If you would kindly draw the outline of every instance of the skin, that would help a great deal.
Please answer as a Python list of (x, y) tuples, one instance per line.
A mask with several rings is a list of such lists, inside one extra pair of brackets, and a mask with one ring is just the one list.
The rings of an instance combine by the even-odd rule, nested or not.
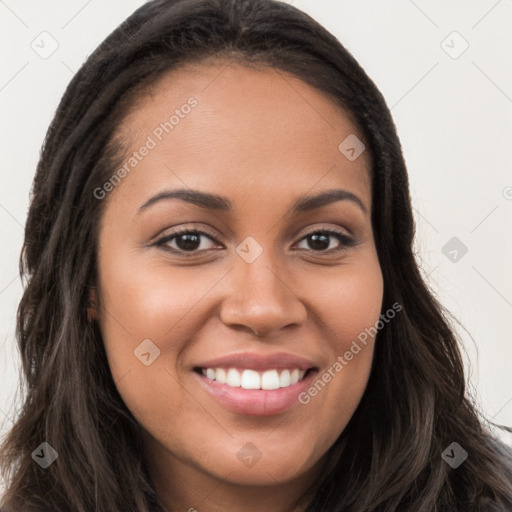
[[(154, 129), (193, 95), (199, 104), (108, 194), (99, 234), (99, 279), (92, 297), (97, 306), (93, 313), (100, 325), (112, 374), (120, 395), (141, 426), (151, 477), (162, 502), (172, 511), (304, 511), (307, 504), (296, 501), (323, 471), (327, 452), (353, 415), (368, 382), (373, 352), (373, 339), (306, 405), (297, 403), (284, 413), (267, 416), (242, 415), (226, 410), (200, 385), (191, 367), (208, 359), (247, 351), (259, 354), (287, 352), (314, 360), (321, 376), (367, 327), (375, 324), (381, 312), (383, 283), (371, 226), (371, 186), (367, 153), (350, 162), (337, 148), (342, 140), (359, 131), (330, 99), (304, 82), (272, 68), (255, 69), (230, 62), (212, 60), (167, 73), (136, 105), (119, 130), (129, 155), (142, 146)], [(138, 214), (139, 207), (158, 192), (178, 188), (191, 188), (226, 196), (234, 205), (233, 212), (212, 211), (177, 199), (160, 201)], [(291, 214), (289, 210), (296, 198), (334, 188), (346, 189), (359, 197), (367, 212), (351, 201), (337, 201), (307, 213)], [(166, 243), (176, 254), (154, 243), (181, 226), (214, 232), (215, 240), (203, 235), (188, 259), (179, 238)], [(306, 234), (331, 228), (356, 238), (358, 245), (346, 247), (334, 236), (327, 237), (328, 249), (317, 249)], [(133, 355), (138, 344), (149, 337), (161, 353), (148, 367)], [(247, 236), (254, 238), (264, 251), (250, 264), (235, 251)], [(261, 452), (261, 459), (250, 468), (241, 463), (236, 453), (249, 441)]]

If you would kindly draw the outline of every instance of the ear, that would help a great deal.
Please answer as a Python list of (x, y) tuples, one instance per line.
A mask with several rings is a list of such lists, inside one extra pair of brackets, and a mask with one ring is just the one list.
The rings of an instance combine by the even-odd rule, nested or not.
[(97, 320), (98, 318), (98, 302), (96, 293), (96, 289), (92, 288), (91, 288), (89, 292), (89, 303), (90, 305), (87, 309), (87, 317), (89, 324), (93, 320)]

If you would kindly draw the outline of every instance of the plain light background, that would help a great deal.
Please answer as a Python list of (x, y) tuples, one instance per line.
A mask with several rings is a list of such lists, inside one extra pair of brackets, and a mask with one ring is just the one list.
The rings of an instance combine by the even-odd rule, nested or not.
[[(376, 0), (296, 0), (288, 2), (303, 10), (331, 31), (353, 54), (383, 93), (396, 123), (408, 169), (417, 228), (416, 245), (423, 272), (439, 300), (455, 315), (468, 332), (459, 329), (466, 352), (465, 359), (472, 387), (486, 416), (496, 422), (512, 426), (512, 172), (511, 130), (512, 120), (512, 0), (431, 1), (396, 0), (390, 3)], [(137, 0), (58, 0), (0, 0), (0, 106), (1, 110), (0, 161), (1, 165), (0, 218), (1, 234), (0, 269), (0, 436), (11, 427), (15, 412), (13, 401), (19, 370), (19, 358), (14, 337), (16, 311), (23, 290), (17, 271), (31, 187), (40, 148), (51, 118), (69, 81), (90, 53), (122, 21), (144, 2)], [(461, 242), (468, 250), (463, 255)]]

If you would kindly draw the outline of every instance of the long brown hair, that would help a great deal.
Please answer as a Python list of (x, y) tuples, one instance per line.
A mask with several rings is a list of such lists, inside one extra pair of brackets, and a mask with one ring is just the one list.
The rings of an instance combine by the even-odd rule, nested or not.
[[(87, 321), (89, 288), (96, 282), (98, 227), (105, 201), (95, 199), (94, 190), (104, 184), (123, 159), (123, 148), (113, 135), (137, 97), (161, 76), (185, 63), (219, 56), (244, 64), (259, 64), (288, 72), (321, 91), (344, 110), (360, 129), (371, 158), (373, 230), (384, 281), (383, 312), (398, 300), (404, 310), (379, 332), (369, 384), (354, 415), (330, 451), (329, 470), (322, 476), (307, 512), (413, 511), (418, 512), (483, 510), (485, 500), (501, 508), (512, 504), (512, 470), (504, 463), (499, 444), (487, 432), (466, 392), (464, 373), (457, 340), (447, 314), (424, 283), (413, 252), (414, 225), (405, 166), (395, 127), (385, 101), (373, 82), (339, 41), (310, 17), (290, 5), (270, 0), (156, 0), (146, 3), (117, 28), (86, 61), (67, 88), (48, 131), (35, 175), (19, 270), (27, 282), (18, 311), (17, 338), (23, 365), (21, 385), (26, 387), (23, 405), (0, 450), (0, 461), (7, 488), (2, 504), (4, 512), (35, 511), (113, 512), (165, 510), (154, 491), (142, 453), (139, 426), (123, 402), (110, 373), (99, 327)], [(53, 464), (44, 470), (30, 456), (43, 441), (48, 443), (60, 454)], [(442, 452), (455, 441), (470, 455), (459, 468), (453, 469), (442, 459)]]

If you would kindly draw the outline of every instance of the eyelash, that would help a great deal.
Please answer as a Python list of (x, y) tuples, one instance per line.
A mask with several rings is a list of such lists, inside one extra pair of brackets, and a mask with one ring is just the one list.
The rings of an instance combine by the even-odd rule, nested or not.
[[(197, 256), (198, 253), (208, 250), (208, 249), (201, 251), (194, 250), (189, 252), (169, 247), (165, 245), (172, 240), (186, 234), (203, 235), (218, 243), (214, 234), (207, 231), (198, 229), (183, 228), (175, 231), (167, 235), (156, 241), (154, 245), (161, 247), (165, 250), (187, 257), (192, 257)], [(330, 235), (336, 237), (340, 243), (340, 247), (336, 249), (313, 251), (315, 250), (308, 250), (315, 253), (322, 254), (329, 254), (336, 253), (347, 250), (350, 247), (357, 245), (356, 239), (355, 240), (344, 233), (333, 229), (317, 229), (307, 233), (299, 240), (299, 242), (314, 234), (321, 234)]]

